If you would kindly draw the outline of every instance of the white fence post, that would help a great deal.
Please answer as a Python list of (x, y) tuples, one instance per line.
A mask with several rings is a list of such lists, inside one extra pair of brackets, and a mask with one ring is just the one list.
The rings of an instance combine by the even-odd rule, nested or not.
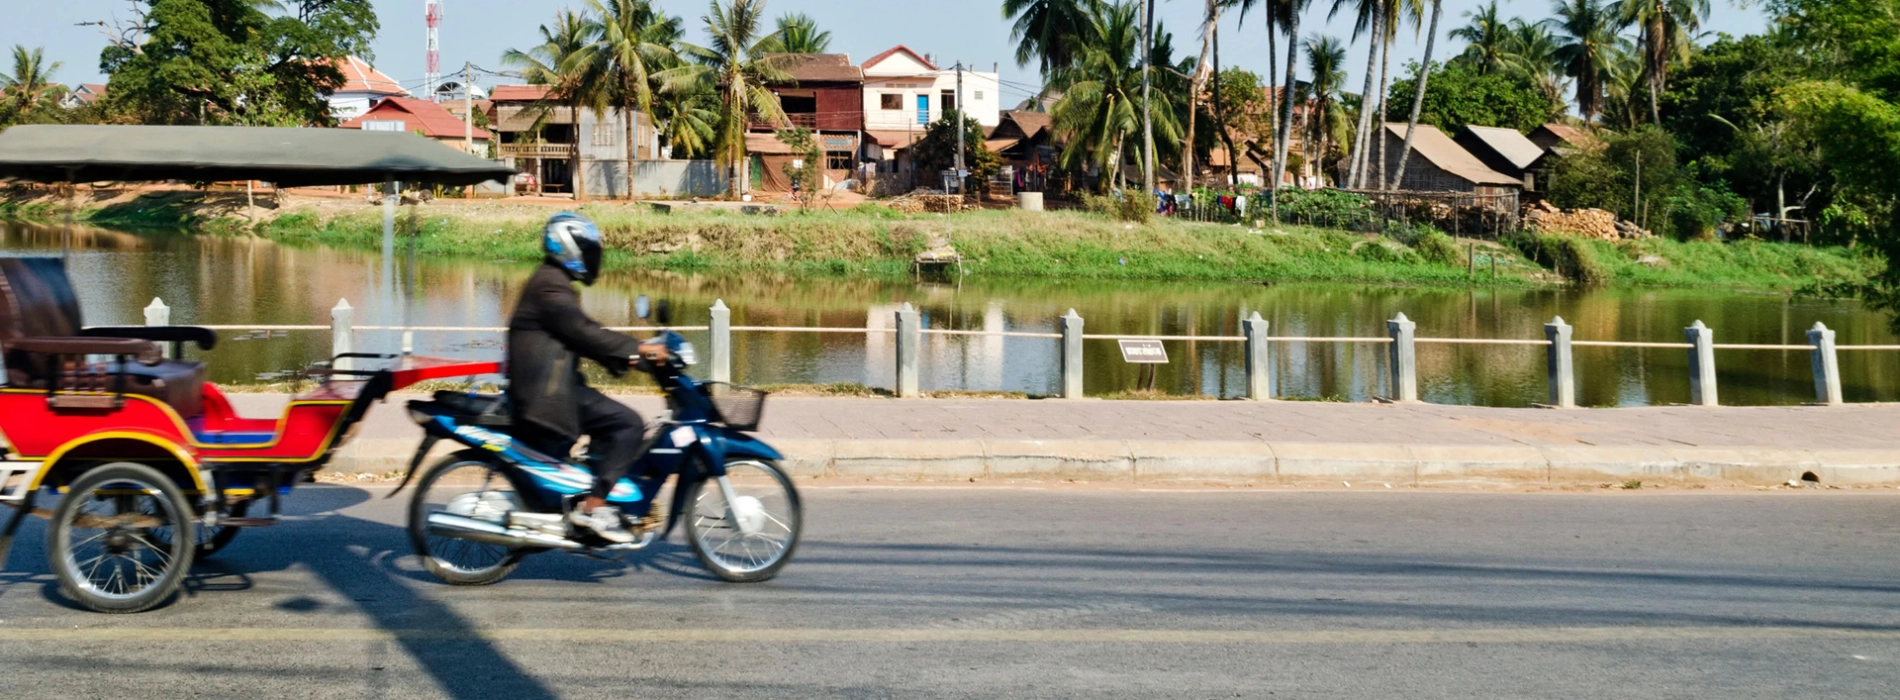
[(1389, 398), (1400, 403), (1418, 402), (1415, 347), (1415, 337), (1416, 323), (1408, 319), (1402, 312), (1388, 322), (1388, 331), (1392, 341), (1390, 353), (1390, 369), (1393, 395)]
[[(144, 320), (146, 326), (170, 326), (170, 308), (165, 305), (160, 298), (155, 297), (150, 305), (144, 308)], [(174, 358), (173, 344), (161, 344), (161, 350), (165, 358)]]
[(731, 382), (731, 350), (730, 309), (724, 304), (723, 299), (717, 299), (711, 309), (710, 322), (709, 373), (710, 381)]
[[(332, 309), (332, 352), (333, 358), (353, 352), (353, 324), (354, 310), (345, 299), (340, 299), (338, 304)], [(332, 369), (352, 369), (353, 362), (347, 359), (333, 359)]]
[(921, 338), (919, 312), (907, 301), (896, 313), (897, 331), (896, 349), (897, 347), (896, 392), (900, 398), (916, 398), (919, 394), (919, 346)]
[(1685, 337), (1692, 346), (1690, 351), (1689, 366), (1691, 385), (1691, 404), (1699, 406), (1719, 406), (1713, 347), (1713, 331), (1700, 320), (1696, 320), (1690, 327), (1685, 328)]
[(1273, 390), (1270, 373), (1271, 363), (1270, 347), (1267, 340), (1271, 324), (1255, 312), (1241, 322), (1246, 339), (1245, 354), (1248, 399), (1258, 401), (1272, 400)]
[(1575, 329), (1558, 316), (1544, 326), (1547, 338), (1550, 343), (1547, 353), (1547, 370), (1549, 386), (1549, 405), (1559, 408), (1576, 408), (1576, 402), (1572, 338)]
[(1058, 319), (1061, 335), (1062, 348), (1060, 358), (1061, 384), (1061, 396), (1066, 399), (1079, 399), (1084, 397), (1082, 340), (1084, 320), (1071, 308), (1066, 314)]
[(1810, 344), (1814, 346), (1812, 353), (1812, 366), (1814, 374), (1817, 403), (1832, 406), (1844, 403), (1839, 370), (1836, 342), (1836, 332), (1827, 328), (1823, 323), (1817, 322), (1807, 334)]

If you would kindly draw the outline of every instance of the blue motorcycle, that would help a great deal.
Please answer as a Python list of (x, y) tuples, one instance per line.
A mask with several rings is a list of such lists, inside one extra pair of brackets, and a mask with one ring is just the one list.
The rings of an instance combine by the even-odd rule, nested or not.
[[(565, 515), (594, 484), (585, 458), (540, 454), (509, 435), (510, 415), (504, 396), (451, 391), (436, 392), (432, 400), (409, 401), (410, 416), (426, 430), (399, 492), (415, 478), (408, 527), (414, 549), (429, 573), (452, 585), (484, 585), (506, 578), (528, 554), (556, 550), (606, 557), (641, 550), (667, 537), (676, 523), (686, 523), (686, 538), (702, 567), (727, 582), (753, 582), (771, 579), (792, 557), (802, 530), (802, 506), (794, 483), (779, 465), (782, 457), (774, 448), (745, 433), (756, 430), (763, 409), (765, 392), (730, 384), (696, 381), (684, 372), (694, 361), (694, 347), (674, 331), (662, 330), (659, 335), (671, 357), (647, 370), (666, 395), (669, 410), (654, 420), (637, 460), (606, 500), (631, 518), (635, 542), (615, 544), (571, 527)], [(444, 440), (466, 447), (423, 470), (417, 469), (433, 447)], [(667, 322), (666, 302), (661, 301), (656, 316), (662, 326)], [(639, 316), (648, 316), (645, 297), (638, 300)], [(670, 480), (670, 499), (661, 497)]]

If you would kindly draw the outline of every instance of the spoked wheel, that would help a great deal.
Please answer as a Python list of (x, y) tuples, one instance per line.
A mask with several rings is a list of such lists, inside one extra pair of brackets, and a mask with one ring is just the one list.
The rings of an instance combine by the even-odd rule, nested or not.
[(732, 582), (755, 582), (770, 579), (791, 559), (802, 529), (802, 506), (794, 484), (776, 463), (736, 458), (725, 463), (733, 495), (730, 503), (716, 480), (697, 481), (687, 498), (685, 514), (689, 542), (700, 563), (717, 577)]
[[(86, 470), (72, 485), (54, 510), (48, 533), (48, 551), (62, 593), (90, 610), (112, 613), (137, 613), (161, 604), (175, 593), (196, 552), (193, 515), (182, 491), (169, 477), (147, 465), (121, 461)], [(157, 530), (188, 533), (187, 537), (158, 537)]]
[(524, 508), (523, 501), (508, 478), (489, 462), (457, 453), (431, 467), (420, 479), (413, 496), (409, 516), (409, 531), (413, 547), (427, 570), (439, 579), (454, 585), (485, 585), (501, 580), (513, 571), (527, 552), (505, 546), (430, 534), (426, 518), (433, 513), (445, 513), (506, 525), (508, 512)]
[[(205, 559), (211, 557), (231, 543), (242, 528), (223, 524), (207, 527), (200, 524), (195, 527), (196, 559)], [(239, 501), (228, 506), (224, 517), (229, 518), (245, 517), (251, 501)], [(153, 536), (156, 541), (168, 545), (172, 535), (172, 528), (168, 527), (153, 528)], [(151, 511), (157, 506), (147, 501), (147, 514), (158, 515)]]

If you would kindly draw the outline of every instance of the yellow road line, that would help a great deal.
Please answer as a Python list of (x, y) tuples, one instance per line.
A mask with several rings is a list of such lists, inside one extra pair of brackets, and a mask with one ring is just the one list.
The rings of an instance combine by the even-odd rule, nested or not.
[(753, 629), (645, 629), (489, 628), (466, 630), (412, 628), (390, 630), (365, 628), (171, 628), (131, 627), (55, 628), (0, 628), (0, 642), (350, 642), (416, 640), (448, 640), (643, 643), (672, 642), (766, 643), (1049, 643), (1076, 644), (1468, 644), (1585, 643), (1720, 640), (1747, 641), (1813, 639), (1900, 641), (1900, 630), (1869, 630), (1826, 627), (1578, 627), (1388, 630), (1366, 629), (1294, 630), (1052, 629), (1006, 630), (783, 628)]

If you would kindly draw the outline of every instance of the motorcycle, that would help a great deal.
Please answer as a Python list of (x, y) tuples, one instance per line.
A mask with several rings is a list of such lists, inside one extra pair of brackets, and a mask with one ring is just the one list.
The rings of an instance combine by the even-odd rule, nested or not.
[[(694, 347), (675, 331), (662, 329), (654, 340), (664, 343), (670, 357), (647, 370), (666, 395), (668, 411), (655, 419), (627, 476), (618, 482), (606, 500), (629, 516), (645, 514), (630, 525), (635, 541), (614, 544), (570, 525), (565, 514), (593, 487), (586, 456), (571, 459), (538, 453), (509, 435), (510, 413), (503, 395), (438, 390), (431, 400), (409, 401), (409, 414), (426, 431), (398, 493), (415, 478), (407, 529), (416, 552), (431, 575), (454, 585), (485, 585), (504, 579), (529, 554), (555, 550), (604, 557), (642, 550), (667, 537), (675, 525), (684, 521), (686, 538), (699, 563), (717, 577), (730, 582), (757, 582), (772, 578), (790, 561), (802, 531), (802, 505), (793, 481), (780, 466), (781, 453), (748, 433), (756, 430), (767, 394), (753, 388), (694, 379), (685, 372), (695, 361)], [(424, 470), (417, 469), (433, 447), (444, 440), (464, 447)], [(660, 301), (655, 318), (663, 328), (668, 322), (667, 302)], [(637, 316), (648, 318), (649, 302), (642, 296), (636, 302)], [(661, 497), (670, 480), (670, 499)]]

